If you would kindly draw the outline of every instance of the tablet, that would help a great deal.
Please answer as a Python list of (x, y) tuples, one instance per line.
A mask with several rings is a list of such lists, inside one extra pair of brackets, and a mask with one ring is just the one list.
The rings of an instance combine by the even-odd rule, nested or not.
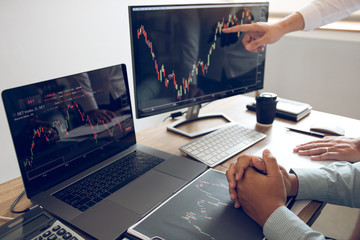
[(191, 240), (208, 239), (212, 240), (219, 239), (235, 240), (244, 239), (263, 239), (262, 229), (259, 225), (246, 215), (242, 209), (235, 209), (233, 200), (230, 200), (228, 189), (228, 182), (224, 173), (213, 169), (209, 169), (154, 210), (139, 222), (128, 229), (128, 233), (141, 239), (151, 240), (172, 239), (182, 239)]

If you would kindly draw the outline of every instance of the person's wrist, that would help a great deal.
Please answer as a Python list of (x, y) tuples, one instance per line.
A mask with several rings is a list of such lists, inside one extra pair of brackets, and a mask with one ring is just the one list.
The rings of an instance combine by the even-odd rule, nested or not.
[(278, 31), (279, 35), (282, 35), (279, 38), (279, 39), (287, 33), (288, 33), (288, 32), (287, 28), (288, 29), (286, 20), (282, 20), (276, 23), (277, 33)]
[(296, 174), (292, 173), (289, 174), (290, 183), (291, 187), (289, 192), (288, 195), (289, 196), (296, 196), (298, 192), (299, 183)]
[(356, 138), (354, 139), (355, 147), (360, 153), (360, 138)]
[(266, 222), (275, 211), (280, 207), (285, 206), (285, 204), (280, 202), (275, 203), (271, 204), (266, 209), (266, 210), (257, 221), (257, 222), (261, 227), (265, 227), (264, 226)]
[(294, 12), (279, 22), (279, 26), (281, 30), (283, 35), (284, 35), (291, 32), (302, 30), (304, 29), (304, 20), (302, 15), (298, 12)]

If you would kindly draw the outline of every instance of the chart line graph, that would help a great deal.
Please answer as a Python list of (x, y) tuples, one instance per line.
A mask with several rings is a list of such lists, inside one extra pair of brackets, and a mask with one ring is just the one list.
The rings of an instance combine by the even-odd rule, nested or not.
[[(246, 23), (251, 23), (252, 21), (250, 10), (246, 8), (244, 8), (241, 14), (240, 19), (235, 15), (229, 14), (227, 18), (223, 17), (222, 20), (218, 21), (212, 38), (213, 40), (208, 51), (207, 56), (205, 56), (204, 60), (199, 59), (193, 63), (192, 70), (185, 76), (175, 76), (174, 70), (166, 70), (164, 64), (158, 62), (154, 49), (154, 46), (144, 25), (142, 25), (136, 30), (137, 37), (140, 41), (141, 37), (142, 37), (149, 50), (154, 66), (155, 72), (157, 79), (160, 83), (163, 83), (166, 88), (173, 87), (176, 92), (176, 97), (179, 101), (182, 97), (190, 92), (190, 85), (194, 80), (194, 76), (201, 74), (205, 76), (208, 72), (211, 65), (211, 57), (214, 51), (216, 51), (219, 39), (223, 34), (222, 30), (229, 27), (238, 25), (242, 25), (246, 20)], [(240, 38), (240, 33), (237, 33), (237, 38)]]

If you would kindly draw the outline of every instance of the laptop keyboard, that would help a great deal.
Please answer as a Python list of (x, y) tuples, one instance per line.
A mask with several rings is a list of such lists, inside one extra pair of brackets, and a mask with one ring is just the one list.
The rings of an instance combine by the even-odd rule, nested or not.
[(111, 194), (115, 192), (130, 182), (159, 164), (164, 160), (140, 151), (135, 151), (84, 178), (52, 195), (81, 211), (84, 211), (93, 206)]

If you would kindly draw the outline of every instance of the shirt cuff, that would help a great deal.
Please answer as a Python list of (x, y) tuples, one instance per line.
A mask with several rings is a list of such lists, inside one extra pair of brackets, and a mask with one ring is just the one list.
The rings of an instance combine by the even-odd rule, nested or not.
[(314, 239), (323, 238), (323, 236), (321, 233), (314, 231), (285, 206), (283, 206), (276, 209), (267, 220), (263, 228), (263, 232), (265, 236), (268, 240), (277, 239), (291, 239), (295, 240), (298, 239), (302, 239), (306, 236), (311, 236), (316, 238)]
[(298, 189), (298, 193), (296, 197), (297, 200), (306, 199), (317, 200), (322, 201), (328, 194), (328, 183), (327, 174), (321, 169), (314, 169), (308, 168), (310, 169), (291, 169), (297, 176), (299, 185)]
[(308, 4), (303, 8), (298, 11), (303, 17), (304, 21), (304, 29), (302, 30), (307, 31), (312, 30), (320, 26), (321, 26), (322, 22), (323, 22), (322, 15), (318, 8), (313, 6), (315, 5), (313, 4)]

